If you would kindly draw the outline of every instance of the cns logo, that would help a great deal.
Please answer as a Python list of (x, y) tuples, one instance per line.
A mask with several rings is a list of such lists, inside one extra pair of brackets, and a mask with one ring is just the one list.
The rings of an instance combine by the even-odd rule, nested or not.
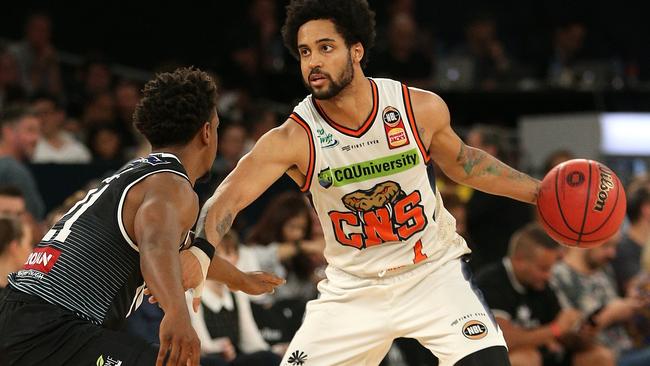
[(472, 340), (476, 340), (484, 338), (488, 332), (487, 327), (481, 322), (474, 320), (472, 320), (466, 323), (465, 323), (462, 329), (463, 335), (467, 338)]

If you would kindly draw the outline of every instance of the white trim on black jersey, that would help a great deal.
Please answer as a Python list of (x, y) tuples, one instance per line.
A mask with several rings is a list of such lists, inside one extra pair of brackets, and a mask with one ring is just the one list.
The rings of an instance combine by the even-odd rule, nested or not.
[[(189, 181), (188, 176), (178, 171), (170, 169), (163, 169), (154, 171), (144, 175), (136, 180), (132, 182), (125, 188), (119, 201), (117, 212), (117, 220), (120, 231), (123, 237), (136, 252), (140, 251), (135, 243), (129, 236), (125, 229), (122, 219), (122, 211), (125, 198), (130, 189), (136, 184), (145, 178), (157, 173), (166, 172), (170, 172), (178, 175), (183, 177)], [(170, 154), (164, 154), (175, 158), (178, 160), (174, 155)]]

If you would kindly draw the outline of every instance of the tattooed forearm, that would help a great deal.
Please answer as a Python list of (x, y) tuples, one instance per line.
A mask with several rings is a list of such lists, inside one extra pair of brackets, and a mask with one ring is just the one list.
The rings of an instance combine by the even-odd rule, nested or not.
[(461, 144), (460, 150), (456, 160), (463, 168), (464, 172), (468, 176), (476, 174), (476, 172), (473, 172), (474, 168), (481, 163), (482, 159), (483, 161), (487, 155), (486, 153), (478, 149), (468, 148), (465, 144)]
[(216, 229), (221, 238), (222, 237), (230, 230), (233, 222), (233, 217), (231, 213), (227, 213), (223, 219), (217, 223)]
[(462, 167), (467, 177), (486, 176), (492, 176), (505, 177), (517, 181), (531, 179), (529, 176), (516, 170), (505, 164), (496, 158), (479, 149), (462, 144), (456, 160)]
[[(215, 201), (211, 198), (205, 203), (203, 208), (201, 211), (197, 224), (196, 232), (196, 236), (203, 238), (207, 240), (208, 236), (206, 230), (206, 226), (214, 227), (207, 221), (215, 219), (208, 217), (208, 213)], [(215, 229), (219, 238), (211, 238), (213, 241), (216, 240), (218, 241), (212, 244), (216, 245), (219, 240), (227, 233), (231, 226), (233, 222), (234, 218), (232, 213), (227, 212), (222, 219), (217, 221)]]
[(536, 204), (539, 187), (539, 181), (527, 175), (516, 170), (489, 154), (480, 149), (461, 144), (459, 153), (456, 158), (456, 162), (457, 166), (454, 170), (454, 181), (468, 185), (485, 192), (510, 197), (525, 202)]

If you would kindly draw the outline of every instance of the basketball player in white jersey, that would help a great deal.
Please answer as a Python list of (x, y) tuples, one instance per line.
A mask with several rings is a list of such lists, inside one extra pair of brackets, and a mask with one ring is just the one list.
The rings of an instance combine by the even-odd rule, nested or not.
[(434, 184), (431, 159), (452, 179), (480, 190), (535, 204), (540, 182), (509, 167), (483, 151), (465, 145), (451, 128), (449, 112), (443, 100), (431, 92), (407, 87), (395, 80), (366, 78), (362, 69), (374, 40), (374, 15), (365, 0), (293, 0), (287, 9), (287, 19), (283, 29), (284, 44), (299, 58), (304, 83), (311, 93), (298, 105), (285, 123), (262, 137), (252, 151), (244, 157), (207, 203), (200, 220), (206, 226), (203, 233), (211, 243), (218, 243), (230, 226), (236, 214), (254, 200), (285, 172), (305, 191), (310, 193), (323, 228), (326, 241), (327, 278), (319, 284), (320, 297), (308, 304), (304, 323), (291, 343), (282, 362), (283, 366), (378, 365), (396, 337), (415, 338), (438, 357), (441, 365), (510, 365), (502, 333), (471, 282), (464, 260), (470, 251), (462, 238), (456, 234), (454, 220), (444, 207)]

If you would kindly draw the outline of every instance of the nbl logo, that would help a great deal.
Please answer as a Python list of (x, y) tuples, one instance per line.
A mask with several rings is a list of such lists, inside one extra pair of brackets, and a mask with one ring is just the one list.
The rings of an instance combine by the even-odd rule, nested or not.
[(387, 107), (384, 111), (383, 116), (383, 120), (388, 126), (393, 127), (397, 127), (401, 120), (401, 117), (399, 113), (395, 108), (391, 107)]
[(469, 339), (476, 340), (484, 338), (488, 332), (487, 327), (481, 322), (474, 320), (465, 323), (462, 330), (464, 336)]

